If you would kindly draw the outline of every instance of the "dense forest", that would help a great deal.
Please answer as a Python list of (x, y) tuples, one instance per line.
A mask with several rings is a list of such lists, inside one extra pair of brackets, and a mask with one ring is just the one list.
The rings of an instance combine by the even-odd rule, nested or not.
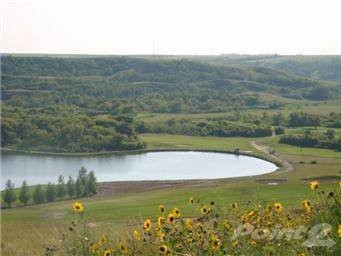
[[(280, 127), (318, 126), (322, 123), (327, 126), (336, 128), (340, 126), (340, 119), (333, 118), (340, 113), (331, 113), (329, 117), (296, 112), (287, 117), (270, 116), (258, 117), (243, 117), (242, 111), (252, 109), (264, 111), (282, 109), (285, 105), (287, 100), (304, 100), (315, 101), (338, 100), (341, 94), (337, 74), (331, 68), (328, 76), (312, 75), (313, 65), (307, 60), (298, 69), (294, 68), (299, 61), (293, 58), (293, 70), (289, 70), (283, 63), (283, 58), (279, 62), (276, 58), (226, 57), (189, 58), (179, 57), (149, 57), (57, 56), (25, 56), (3, 55), (1, 59), (1, 102), (2, 106), (1, 139), (2, 147), (60, 152), (83, 152), (140, 149), (146, 145), (138, 139), (138, 132), (170, 133), (207, 136), (235, 136), (252, 137), (267, 136), (273, 134), (273, 126)], [(161, 122), (151, 123), (136, 120), (136, 113), (224, 113), (234, 113), (222, 119), (189, 120), (178, 118)], [(317, 65), (315, 74), (322, 74), (325, 67), (334, 63), (337, 70), (340, 59), (326, 58), (324, 64)], [(334, 81), (322, 80), (327, 77)]]

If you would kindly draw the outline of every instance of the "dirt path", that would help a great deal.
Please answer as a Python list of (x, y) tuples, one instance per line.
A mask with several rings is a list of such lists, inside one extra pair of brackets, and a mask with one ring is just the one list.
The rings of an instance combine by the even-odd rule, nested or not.
[(256, 149), (264, 153), (270, 157), (276, 160), (282, 164), (282, 173), (284, 172), (288, 172), (294, 170), (294, 168), (292, 164), (286, 160), (284, 159), (279, 158), (275, 153), (271, 153), (271, 149), (268, 146), (257, 144), (255, 140), (251, 141), (250, 140), (250, 145), (254, 147)]

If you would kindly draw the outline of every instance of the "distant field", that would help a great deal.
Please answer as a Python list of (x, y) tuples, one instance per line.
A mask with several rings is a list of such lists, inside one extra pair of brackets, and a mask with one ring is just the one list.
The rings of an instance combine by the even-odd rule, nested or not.
[[(316, 102), (304, 100), (299, 100), (289, 99), (275, 96), (277, 100), (282, 101), (286, 103), (285, 107), (280, 109), (265, 109), (257, 108), (245, 110), (241, 113), (245, 114), (250, 113), (250, 114), (261, 115), (265, 112), (269, 114), (282, 113), (287, 116), (291, 112), (300, 111), (312, 114), (327, 115), (332, 112), (340, 112), (337, 110), (341, 109), (341, 100), (321, 102)], [(141, 113), (137, 115), (137, 119), (142, 121), (149, 122), (157, 122), (164, 121), (168, 120), (172, 118), (187, 118), (197, 120), (209, 118), (222, 117), (231, 115), (235, 112), (231, 111), (232, 112), (210, 113), (201, 113), (197, 114), (187, 113), (180, 113), (176, 114), (166, 113)], [(263, 95), (267, 97), (269, 95)]]
[(254, 151), (254, 149), (249, 142), (250, 138), (229, 138), (207, 137), (201, 137), (180, 135), (160, 134), (140, 134), (141, 139), (147, 143), (147, 148), (175, 148), (179, 149), (183, 148), (190, 149), (208, 149), (233, 150), (237, 148), (247, 151)]

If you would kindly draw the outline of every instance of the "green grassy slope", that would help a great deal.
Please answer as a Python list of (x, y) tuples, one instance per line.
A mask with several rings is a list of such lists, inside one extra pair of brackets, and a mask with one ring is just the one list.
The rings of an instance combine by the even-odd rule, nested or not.
[[(281, 157), (287, 159), (294, 164), (295, 170), (287, 173), (277, 172), (252, 178), (228, 180), (221, 180), (204, 183), (199, 187), (187, 187), (172, 189), (172, 188), (146, 192), (120, 194), (120, 195), (98, 197), (82, 199), (86, 209), (85, 218), (92, 223), (94, 232), (102, 232), (106, 230), (114, 233), (126, 228), (127, 223), (139, 223), (142, 217), (156, 217), (158, 205), (163, 204), (170, 207), (179, 207), (182, 211), (184, 216), (192, 214), (188, 206), (188, 196), (195, 196), (209, 202), (213, 201), (222, 207), (218, 211), (224, 211), (230, 203), (237, 202), (242, 204), (251, 201), (255, 204), (259, 201), (281, 201), (285, 207), (296, 207), (302, 199), (311, 197), (311, 192), (308, 188), (307, 182), (301, 179), (306, 178), (321, 177), (327, 175), (337, 176), (341, 167), (341, 159), (340, 154), (329, 150), (323, 150), (324, 154), (320, 152), (300, 152), (300, 148), (292, 149), (287, 152), (285, 147), (277, 144), (275, 138), (262, 139), (261, 142), (275, 148)], [(2, 248), (4, 255), (16, 255), (24, 250), (32, 255), (40, 255), (43, 247), (52, 242), (56, 242), (60, 233), (65, 232), (72, 217), (71, 210), (73, 200), (4, 210), (1, 214), (2, 219), (1, 232), (7, 235), (3, 237)], [(228, 149), (238, 147), (245, 150), (255, 150), (249, 144), (247, 139), (236, 138), (228, 139), (209, 137), (198, 137), (171, 135), (164, 135), (146, 134), (141, 136), (143, 140), (148, 142), (150, 148), (187, 148)], [(278, 179), (280, 178), (288, 181), (275, 186), (254, 182), (258, 179)], [(322, 186), (327, 192), (331, 183), (335, 183), (335, 179), (322, 181)], [(307, 161), (310, 159), (316, 159), (318, 164), (298, 164), (303, 160)], [(19, 244), (15, 242), (18, 238), (23, 242)]]

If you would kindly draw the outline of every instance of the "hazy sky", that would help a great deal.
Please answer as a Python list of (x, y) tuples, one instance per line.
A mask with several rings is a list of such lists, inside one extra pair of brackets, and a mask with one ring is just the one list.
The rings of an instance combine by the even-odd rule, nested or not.
[(1, 52), (24, 53), (68, 53), (109, 54), (175, 54), (203, 54), (242, 53), (256, 54), (265, 53), (294, 54), (341, 54), (341, 0), (178, 0), (113, 0), (109, 1), (99, 0), (90, 1), (84, 0), (49, 0), (39, 1), (1, 0)]

